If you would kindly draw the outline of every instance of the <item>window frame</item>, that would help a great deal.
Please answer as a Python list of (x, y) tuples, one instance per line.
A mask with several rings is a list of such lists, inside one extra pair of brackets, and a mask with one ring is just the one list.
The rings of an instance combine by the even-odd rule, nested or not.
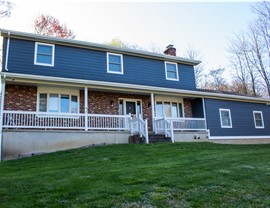
[[(254, 125), (256, 129), (264, 129), (264, 125), (263, 112), (261, 111), (253, 111), (253, 115)], [(256, 125), (256, 121), (255, 114), (260, 114), (262, 123), (262, 126), (258, 126)]]
[[(54, 63), (55, 51), (55, 45), (53, 44), (43, 43), (39, 42), (35, 42), (35, 47), (34, 60), (34, 64), (36, 65), (47, 66), (54, 67)], [(52, 63), (50, 64), (45, 63), (41, 63), (37, 61), (38, 56), (37, 52), (38, 50), (38, 46), (40, 45), (47, 46), (51, 46), (52, 48)]]
[[(80, 113), (80, 95), (79, 90), (69, 89), (56, 88), (56, 89), (49, 87), (38, 87), (37, 96), (37, 104), (36, 109), (37, 113), (42, 115), (43, 116), (42, 114), (55, 114), (59, 115), (64, 114), (75, 114), (75, 115)], [(58, 112), (50, 112), (49, 109), (49, 98), (51, 94), (57, 94), (58, 102)], [(61, 95), (68, 95), (69, 97), (69, 111), (70, 112), (66, 113), (61, 112)], [(40, 94), (45, 94), (47, 95), (46, 106), (46, 111), (40, 111)], [(77, 98), (77, 112), (72, 113), (72, 96), (76, 96)]]
[[(233, 128), (232, 124), (232, 120), (231, 113), (230, 109), (228, 109), (220, 108), (219, 111), (220, 118), (220, 122), (221, 128)], [(228, 112), (229, 115), (230, 125), (226, 126), (223, 125), (222, 118), (222, 113), (220, 112), (224, 111)]]
[[(166, 80), (175, 81), (179, 81), (178, 66), (178, 64), (173, 62), (169, 62), (165, 61), (164, 64), (165, 62), (165, 68)], [(175, 79), (173, 78), (169, 78), (168, 75), (168, 71), (167, 64), (170, 64), (175, 65), (176, 73), (176, 78)]]
[[(124, 74), (123, 61), (123, 55), (121, 54), (111, 53), (107, 52), (107, 73), (118, 74), (119, 74), (123, 75)], [(119, 72), (114, 71), (110, 71), (110, 64), (109, 59), (110, 55), (115, 56), (119, 56), (120, 58), (120, 67), (121, 71)]]
[[(163, 110), (162, 115), (163, 113), (162, 117), (164, 117), (165, 115), (165, 103), (170, 103), (170, 108), (171, 114), (172, 116), (172, 112), (173, 110), (172, 111), (173, 106), (172, 108), (173, 105), (171, 104), (176, 103), (177, 105), (176, 104), (177, 108), (177, 111), (178, 117), (171, 117), (173, 116), (168, 117), (166, 116), (168, 118), (185, 118), (184, 110), (184, 106), (183, 102), (175, 101), (156, 101), (155, 104), (155, 117), (158, 118), (162, 118), (160, 117), (158, 117), (157, 114), (157, 103), (161, 103), (162, 105), (162, 112)], [(182, 117), (180, 116), (181, 114), (180, 109), (180, 105), (181, 103)]]

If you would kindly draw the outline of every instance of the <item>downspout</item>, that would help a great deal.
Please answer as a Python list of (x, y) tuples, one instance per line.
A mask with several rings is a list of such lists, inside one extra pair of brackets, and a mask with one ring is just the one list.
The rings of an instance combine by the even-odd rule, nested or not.
[(9, 71), (8, 68), (8, 64), (9, 52), (10, 38), (10, 32), (8, 32), (7, 46), (6, 50), (5, 65), (5, 71)]
[[(2, 156), (3, 132), (3, 119), (4, 107), (5, 93), (5, 89), (6, 83), (5, 82), (6, 76), (5, 73), (3, 77), (1, 77), (1, 95), (0, 112), (0, 161), (2, 161)], [(8, 68), (9, 49), (10, 41), (10, 32), (8, 32), (7, 46), (6, 50), (5, 65), (5, 71), (9, 71)]]
[(2, 161), (2, 142), (3, 134), (2, 136), (3, 124), (3, 117), (4, 107), (5, 91), (5, 80), (6, 76), (5, 74), (3, 78), (2, 76), (1, 85), (1, 102), (0, 106), (1, 104), (0, 113), (0, 161)]

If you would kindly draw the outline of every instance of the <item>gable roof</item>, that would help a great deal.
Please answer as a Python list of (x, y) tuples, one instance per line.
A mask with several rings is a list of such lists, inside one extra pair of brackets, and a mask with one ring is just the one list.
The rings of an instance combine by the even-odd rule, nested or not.
[(177, 63), (195, 66), (201, 63), (201, 61), (190, 59), (174, 56), (151, 52), (141, 50), (137, 50), (106, 45), (107, 44), (101, 44), (84, 41), (76, 40), (72, 39), (58, 38), (49, 36), (45, 36), (36, 34), (21, 32), (9, 30), (0, 30), (1, 32), (1, 36), (14, 38), (28, 40), (36, 41), (45, 42), (62, 45), (66, 45), (74, 47), (84, 48), (103, 51), (108, 52), (119, 53), (123, 54), (149, 58), (154, 59), (177, 62)]

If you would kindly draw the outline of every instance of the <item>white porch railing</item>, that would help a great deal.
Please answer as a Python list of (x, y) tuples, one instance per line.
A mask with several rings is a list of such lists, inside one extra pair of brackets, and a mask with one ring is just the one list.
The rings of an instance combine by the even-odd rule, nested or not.
[(203, 118), (171, 118), (167, 120), (171, 120), (173, 123), (173, 129), (176, 130), (186, 131), (191, 130), (198, 130), (196, 131), (202, 130), (206, 130), (206, 120)]
[[(130, 124), (129, 124), (131, 117), (130, 115), (114, 115), (92, 114), (80, 114), (60, 113), (62, 114), (50, 113), (29, 112), (25, 111), (4, 111), (3, 118), (3, 128), (11, 128), (44, 129), (82, 129), (89, 130), (87, 129), (96, 130), (130, 130)], [(84, 121), (87, 120), (87, 123)]]
[(147, 119), (144, 121), (141, 116), (140, 114), (139, 118), (132, 118), (130, 121), (130, 127), (131, 135), (138, 134), (140, 134), (141, 138), (143, 135), (145, 139), (147, 144), (149, 143), (148, 136), (148, 123)]
[(155, 133), (157, 134), (161, 133), (162, 134), (164, 133), (166, 137), (171, 137), (171, 140), (173, 144), (174, 142), (174, 136), (173, 129), (173, 125), (172, 121), (169, 120), (165, 118), (162, 118), (158, 119), (154, 121), (154, 125)]

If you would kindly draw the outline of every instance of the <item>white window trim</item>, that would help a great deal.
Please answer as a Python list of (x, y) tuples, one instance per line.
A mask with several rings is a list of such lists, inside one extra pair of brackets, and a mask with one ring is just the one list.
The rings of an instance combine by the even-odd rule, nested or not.
[[(134, 102), (136, 105), (136, 115), (139, 116), (137, 110), (137, 102), (140, 102), (141, 110), (141, 114), (143, 117), (143, 108), (142, 104), (143, 104), (141, 99), (124, 98), (123, 98), (119, 98), (118, 100), (118, 104), (121, 99), (123, 102), (123, 106), (124, 114), (126, 114), (126, 102)], [(121, 115), (121, 112), (118, 113)]]
[[(79, 90), (69, 89), (56, 88), (46, 87), (38, 87), (37, 94), (37, 105), (36, 109), (37, 113), (41, 114), (44, 113), (59, 114), (79, 114), (80, 110), (80, 96)], [(62, 94), (69, 95), (69, 113), (61, 113), (60, 111), (60, 107), (61, 103), (59, 102), (58, 105), (58, 112), (50, 112), (48, 111), (49, 101), (49, 94), (56, 94), (58, 95), (58, 99), (60, 100), (61, 93)], [(47, 111), (45, 112), (40, 112), (39, 109), (39, 102), (40, 94), (47, 94)], [(77, 96), (78, 102), (78, 108), (76, 113), (71, 113), (71, 96)]]
[[(35, 47), (34, 60), (34, 64), (36, 65), (49, 66), (53, 67), (54, 65), (55, 48), (55, 45), (53, 44), (48, 44), (39, 42), (35, 42)], [(38, 45), (40, 45), (51, 46), (52, 48), (52, 64), (41, 63), (37, 62), (37, 51)]]
[[(260, 129), (264, 129), (264, 122), (263, 115), (262, 111), (253, 111), (253, 115), (254, 123), (255, 128)], [(255, 114), (258, 113), (261, 115), (262, 122), (262, 126), (258, 126), (256, 125), (256, 121)]]
[[(162, 103), (163, 107), (163, 117), (165, 117), (165, 114), (164, 103), (170, 103), (171, 113), (172, 111), (172, 103), (176, 103), (177, 105), (177, 112), (179, 116), (179, 117), (176, 118), (185, 118), (184, 107), (184, 106), (183, 102), (176, 101), (156, 101), (155, 104), (155, 117), (158, 118), (160, 117), (157, 117), (157, 103), (159, 103), (157, 102)], [(183, 105), (182, 106), (182, 111), (183, 117), (180, 117), (179, 104)], [(172, 118), (172, 119), (176, 117), (166, 117), (168, 118)]]
[[(220, 120), (221, 128), (232, 128), (232, 122), (231, 113), (230, 109), (226, 109), (220, 108), (219, 110)], [(225, 111), (229, 112), (230, 126), (223, 126), (222, 123), (222, 118), (221, 114), (222, 116), (221, 112), (223, 111)]]
[[(165, 68), (166, 80), (177, 81), (179, 81), (178, 68), (178, 64), (177, 63), (169, 62), (165, 61), (164, 64), (165, 62)], [(176, 74), (177, 78), (176, 79), (170, 78), (167, 76), (167, 64), (172, 64), (176, 66)]]
[[(121, 54), (111, 53), (107, 53), (107, 73), (118, 74), (122, 74), (123, 75), (124, 74), (123, 63), (123, 55)], [(121, 72), (118, 72), (110, 71), (109, 66), (109, 57), (110, 55), (117, 56), (121, 57), (120, 58), (121, 68)]]

